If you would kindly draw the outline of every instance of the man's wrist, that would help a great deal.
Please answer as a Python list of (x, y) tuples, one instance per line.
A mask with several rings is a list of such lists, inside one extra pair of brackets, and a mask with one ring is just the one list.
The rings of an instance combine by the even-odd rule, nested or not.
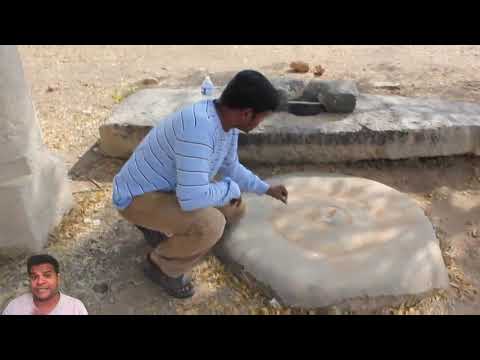
[(257, 194), (266, 194), (269, 189), (270, 189), (270, 185), (269, 184), (265, 182), (260, 180), (257, 186)]
[(228, 177), (227, 176), (224, 180), (227, 184), (227, 192), (225, 197), (229, 200), (226, 201), (230, 201), (231, 199), (238, 198), (241, 196), (241, 192), (237, 183), (230, 178)]

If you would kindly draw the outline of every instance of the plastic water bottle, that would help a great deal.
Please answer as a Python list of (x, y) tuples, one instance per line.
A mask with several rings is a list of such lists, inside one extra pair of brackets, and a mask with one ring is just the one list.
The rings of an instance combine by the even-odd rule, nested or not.
[(201, 85), (201, 91), (202, 95), (207, 96), (212, 96), (214, 92), (215, 88), (215, 87), (209, 76), (207, 75)]

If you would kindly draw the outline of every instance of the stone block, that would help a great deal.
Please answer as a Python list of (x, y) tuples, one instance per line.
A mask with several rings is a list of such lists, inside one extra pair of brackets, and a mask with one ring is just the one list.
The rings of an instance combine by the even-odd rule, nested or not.
[(0, 252), (39, 251), (47, 242), (49, 233), (60, 221), (64, 213), (71, 208), (73, 201), (66, 169), (63, 161), (49, 152), (43, 144), (40, 130), (17, 50), (15, 46), (0, 46), (0, 196), (1, 200), (0, 209)]
[(288, 101), (288, 112), (294, 115), (301, 116), (307, 116), (316, 115), (322, 112), (325, 112), (325, 106), (318, 102), (295, 101), (294, 101)]
[(288, 102), (296, 100), (300, 98), (303, 92), (306, 85), (306, 80), (293, 78), (293, 77), (284, 76), (280, 77), (276, 77), (271, 79), (271, 83), (277, 90), (279, 94), (280, 100), (280, 104), (276, 111), (288, 111)]
[(314, 79), (310, 81), (304, 90), (301, 99), (305, 101), (318, 101), (323, 104), (328, 112), (335, 113), (350, 113), (355, 109), (356, 99), (359, 94), (355, 82), (347, 80), (335, 80), (331, 81)]

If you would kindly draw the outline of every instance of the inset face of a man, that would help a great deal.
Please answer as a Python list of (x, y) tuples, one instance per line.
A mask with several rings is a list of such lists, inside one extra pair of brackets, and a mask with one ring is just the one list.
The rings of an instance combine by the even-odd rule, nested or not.
[(255, 112), (251, 109), (245, 109), (247, 110), (242, 110), (240, 114), (241, 118), (240, 124), (236, 127), (239, 129), (247, 133), (249, 132), (258, 126), (265, 118), (271, 114), (271, 112), (263, 112), (257, 113)]
[(32, 266), (29, 274), (30, 278), (30, 285), (32, 294), (36, 300), (41, 301), (45, 301), (50, 299), (56, 295), (59, 291), (59, 287), (60, 275), (56, 273), (54, 267), (50, 264), (46, 263)]

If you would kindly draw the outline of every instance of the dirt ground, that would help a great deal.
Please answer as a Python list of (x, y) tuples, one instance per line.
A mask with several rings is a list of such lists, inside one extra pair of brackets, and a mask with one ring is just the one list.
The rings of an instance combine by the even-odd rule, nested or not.
[[(121, 165), (121, 161), (103, 157), (96, 150), (98, 128), (108, 117), (114, 104), (143, 78), (155, 78), (159, 86), (200, 86), (205, 71), (209, 71), (217, 84), (223, 83), (237, 71), (246, 68), (258, 69), (268, 75), (285, 74), (291, 61), (302, 60), (314, 65), (321, 64), (326, 70), (323, 79), (355, 79), (361, 92), (417, 96), (429, 96), (468, 101), (480, 101), (480, 46), (243, 46), (20, 46), (19, 49), (38, 113), (45, 143), (55, 153), (63, 157), (68, 165), (77, 204), (51, 236), (46, 250), (59, 258), (63, 266), (63, 291), (82, 299), (91, 314), (273, 314), (308, 313), (304, 310), (273, 307), (257, 290), (247, 286), (228, 273), (213, 255), (197, 267), (194, 273), (198, 290), (194, 298), (184, 301), (170, 299), (158, 288), (143, 277), (142, 268), (147, 247), (138, 231), (120, 218), (110, 204), (112, 177)], [(286, 167), (253, 167), (263, 177), (304, 169), (346, 173), (377, 180), (412, 196), (424, 210), (435, 226), (450, 277), (450, 289), (418, 297), (412, 297), (398, 305), (377, 309), (377, 314), (480, 314), (480, 159), (469, 157), (454, 157), (440, 159), (368, 162), (314, 166), (297, 164)], [(0, 307), (26, 289), (25, 257), (1, 257), (0, 262)], [(373, 89), (372, 82), (387, 81), (400, 83), (400, 90)], [(309, 313), (368, 313), (358, 308), (348, 310), (329, 308)]]

